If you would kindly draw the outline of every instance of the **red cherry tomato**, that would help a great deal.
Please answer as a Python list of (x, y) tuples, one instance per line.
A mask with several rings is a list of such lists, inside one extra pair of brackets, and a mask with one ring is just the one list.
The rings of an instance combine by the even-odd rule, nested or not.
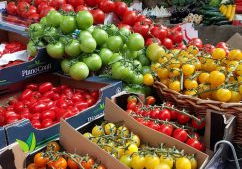
[(85, 4), (84, 0), (67, 0), (68, 4), (72, 5), (75, 9), (76, 8), (81, 5), (85, 5)]
[(80, 5), (76, 7), (75, 11), (77, 12), (86, 10), (87, 12), (88, 8), (87, 7), (83, 5)]
[(162, 45), (166, 47), (168, 49), (172, 49), (173, 47), (173, 41), (171, 39), (167, 38), (166, 38), (162, 41)]
[(113, 1), (109, 0), (102, 0), (99, 4), (99, 8), (104, 12), (106, 13), (113, 12), (114, 12), (115, 4)]
[(167, 135), (171, 136), (173, 132), (173, 126), (168, 124), (162, 124), (161, 126), (160, 124), (159, 132), (163, 133)]
[(192, 147), (196, 149), (201, 151), (202, 149), (202, 145), (198, 140), (193, 138), (190, 138), (186, 141), (186, 145), (187, 144)]
[(118, 1), (116, 2), (115, 3), (115, 11), (114, 11), (117, 15), (122, 17), (124, 14), (128, 9), (127, 5), (126, 4), (126, 3)]
[(60, 9), (61, 6), (65, 4), (66, 4), (66, 0), (51, 0), (50, 2), (50, 6), (54, 7), (56, 10)]
[(20, 96), (21, 101), (22, 100), (25, 100), (31, 97), (32, 97), (32, 92), (33, 94), (32, 90), (28, 89), (24, 90)]
[(44, 93), (48, 91), (52, 90), (53, 86), (52, 83), (48, 82), (44, 83), (42, 83), (39, 87), (39, 91), (40, 93)]
[(189, 122), (190, 121), (190, 117), (186, 115), (179, 113), (177, 116), (177, 121), (181, 124), (185, 124)]
[(150, 115), (150, 117), (157, 119), (159, 118), (160, 110), (158, 108), (154, 108), (156, 109), (151, 110)]
[(132, 27), (131, 26), (127, 24), (119, 23), (118, 26), (119, 29), (123, 28), (123, 27), (128, 29), (131, 30), (132, 30)]
[(85, 0), (85, 2), (87, 5), (88, 6), (93, 7), (97, 5), (96, 0)]
[(145, 45), (148, 46), (154, 43), (156, 43), (160, 45), (161, 45), (161, 41), (157, 38), (150, 38), (146, 40)]
[(177, 116), (178, 112), (173, 110), (170, 110), (171, 118), (171, 120), (176, 120), (177, 118)]
[(149, 30), (149, 25), (146, 24), (141, 22), (136, 22), (133, 27), (133, 31), (136, 33), (142, 34), (141, 35), (145, 38), (147, 38)]
[(188, 138), (188, 134), (184, 129), (178, 128), (176, 129), (175, 129), (172, 136), (177, 139), (183, 142), (186, 142)]
[(78, 108), (79, 112), (80, 111), (84, 110), (88, 108), (88, 103), (83, 101), (81, 102), (79, 102), (74, 105)]
[(15, 3), (16, 2), (9, 2), (7, 5), (6, 10), (7, 8), (7, 13), (11, 15), (17, 15), (17, 7)]
[(74, 9), (72, 5), (68, 4), (63, 4), (60, 9), (66, 12), (74, 11)]
[(22, 112), (24, 108), (24, 106), (23, 102), (18, 101), (13, 105), (14, 107), (14, 111), (18, 113)]
[(203, 50), (208, 53), (212, 53), (215, 48), (216, 47), (210, 44), (206, 44), (203, 46)]
[(224, 42), (219, 42), (216, 46), (216, 48), (222, 48), (226, 50), (229, 48), (228, 44)]
[(103, 11), (99, 9), (93, 9), (95, 10), (91, 10), (91, 12), (93, 16), (94, 20), (94, 24), (103, 24), (104, 23), (105, 15)]
[(28, 17), (32, 15), (37, 13), (37, 8), (34, 6), (30, 6), (27, 12), (26, 13), (26, 17)]
[(193, 45), (199, 48), (202, 48), (203, 46), (202, 40), (198, 38), (193, 38), (189, 41), (189, 45)]
[(152, 96), (148, 96), (146, 99), (146, 103), (145, 101), (146, 105), (151, 105), (155, 104), (156, 100), (155, 97)]
[(32, 124), (34, 128), (39, 129), (43, 128), (42, 127), (41, 124), (39, 120), (32, 120), (31, 123)]
[(25, 17), (26, 17), (26, 12), (27, 14), (28, 10), (30, 7), (29, 3), (22, 1), (18, 3), (17, 8), (17, 12), (20, 16)]
[(132, 110), (134, 111), (136, 107), (136, 103), (134, 102), (128, 102), (127, 107), (127, 109)]
[(45, 119), (41, 122), (41, 126), (42, 128), (46, 128), (52, 126), (54, 123), (52, 119), (47, 119), (49, 118)]
[(40, 14), (40, 13), (44, 8), (49, 7), (47, 2), (41, 2), (38, 6), (37, 12)]
[(143, 24), (151, 25), (153, 23), (152, 20), (151, 20), (147, 18), (143, 15), (138, 15), (136, 21), (137, 22), (141, 22)]
[(50, 12), (48, 11), (55, 10), (55, 8), (48, 6), (46, 6), (42, 5), (44, 6), (40, 12), (40, 18), (44, 17)]
[[(192, 127), (193, 127), (199, 130), (203, 129), (205, 126), (205, 120), (204, 120), (200, 123), (199, 124), (196, 120), (192, 119)], [(199, 119), (201, 119), (200, 117)]]
[(36, 21), (39, 21), (40, 17), (40, 15), (36, 13), (33, 14), (28, 16), (28, 20), (29, 19)]
[(130, 26), (134, 25), (135, 21), (136, 23), (137, 15), (135, 11), (126, 11), (123, 16), (123, 23), (125, 24), (132, 25)]
[(54, 121), (56, 116), (54, 111), (48, 110), (44, 111), (41, 113), (41, 120), (43, 121), (45, 119), (50, 119)]
[(161, 120), (166, 120), (170, 121), (171, 117), (170, 111), (168, 109), (164, 109), (160, 111), (158, 119), (159, 118)]

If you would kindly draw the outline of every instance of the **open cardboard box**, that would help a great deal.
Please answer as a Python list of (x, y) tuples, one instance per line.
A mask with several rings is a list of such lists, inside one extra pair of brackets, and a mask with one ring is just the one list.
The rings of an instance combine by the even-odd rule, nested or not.
[[(79, 88), (91, 90), (99, 90), (100, 94), (99, 95), (99, 99), (96, 104), (81, 112), (74, 116), (70, 117), (66, 120), (72, 127), (77, 128), (86, 123), (94, 120), (103, 115), (104, 103), (106, 97), (110, 97), (118, 92), (122, 87), (122, 82), (118, 81), (105, 81), (105, 79), (94, 77), (87, 79), (83, 81), (76, 81), (68, 77), (65, 77), (54, 74), (43, 74), (34, 78), (23, 81), (13, 85), (13, 87), (10, 86), (11, 91), (9, 90), (2, 90), (2, 93), (8, 92), (0, 98), (0, 105), (6, 103), (9, 99), (9, 97), (13, 97), (19, 94), (19, 91), (22, 91), (27, 84), (32, 82), (37, 83), (41, 83), (49, 81), (56, 85), (59, 84), (64, 84), (68, 85), (73, 88)], [(42, 144), (46, 142), (50, 139), (57, 138), (59, 134), (59, 123), (44, 129), (37, 129), (33, 128), (33, 127), (28, 119), (24, 119), (15, 123), (7, 125), (3, 127), (4, 131), (6, 134), (6, 138), (9, 145), (17, 140), (15, 139), (23, 140), (23, 141), (27, 140), (30, 134), (34, 132), (37, 142), (37, 146)], [(0, 94), (1, 92), (1, 86), (0, 88)]]
[[(52, 59), (52, 58), (48, 56), (46, 49), (42, 48), (44, 49), (39, 49), (39, 50), (36, 56), (31, 60), (27, 62), (20, 63), (20, 64), (4, 68), (0, 70), (0, 86), (4, 86), (7, 88), (8, 85), (14, 83), (18, 82), (45, 72), (55, 72), (60, 70), (60, 65), (58, 60)], [(16, 41), (20, 42), (24, 44), (27, 44), (28, 40), (28, 38), (22, 36), (16, 33), (0, 30), (0, 35), (1, 33), (0, 39), (0, 43), (5, 42), (9, 42)]]

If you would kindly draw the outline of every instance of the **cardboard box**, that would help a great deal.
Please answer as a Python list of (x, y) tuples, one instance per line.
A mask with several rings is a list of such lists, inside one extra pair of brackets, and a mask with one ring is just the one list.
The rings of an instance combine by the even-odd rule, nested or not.
[[(66, 77), (62, 77), (54, 74), (42, 74), (32, 79), (28, 79), (22, 82), (10, 86), (11, 91), (4, 91), (7, 92), (0, 100), (0, 103), (4, 103), (8, 100), (9, 96), (13, 96), (19, 93), (15, 91), (21, 91), (27, 84), (31, 82), (40, 83), (48, 81), (52, 82), (54, 84), (65, 84), (70, 86), (74, 88), (82, 88), (94, 90), (99, 90), (100, 94), (99, 99), (96, 104), (83, 111), (76, 115), (65, 120), (73, 126), (71, 127), (77, 128), (86, 123), (94, 120), (103, 115), (104, 103), (106, 97), (110, 97), (120, 91), (122, 87), (122, 82), (118, 81), (109, 81), (109, 82), (104, 79), (97, 77), (93, 77), (84, 81), (76, 81)], [(30, 134), (34, 132), (37, 142), (37, 146), (49, 141), (50, 140), (59, 136), (59, 124), (55, 124), (55, 125), (45, 129), (34, 129), (29, 120), (25, 119), (9, 125), (3, 126), (6, 133), (6, 137), (9, 145), (17, 140), (15, 139), (23, 140), (23, 141), (27, 140)], [(95, 80), (95, 82), (92, 81)]]
[[(115, 123), (117, 122), (121, 122), (122, 121), (127, 128), (139, 136), (142, 142), (149, 143), (149, 145), (157, 147), (162, 143), (165, 143), (166, 146), (170, 147), (174, 146), (179, 149), (183, 149), (187, 154), (195, 154), (198, 161), (198, 164), (199, 168), (203, 168), (207, 162), (209, 157), (208, 155), (193, 148), (179, 141), (164, 134), (155, 131), (139, 123), (131, 117), (121, 108), (115, 104), (109, 99), (107, 97), (105, 104), (104, 119), (107, 121)], [(121, 166), (119, 161), (100, 148), (94, 143), (90, 142), (90, 141), (80, 134), (79, 134), (78, 138), (78, 142), (81, 143), (88, 141), (89, 141), (88, 145), (83, 146), (83, 149), (93, 149), (93, 152), (97, 152), (101, 154), (105, 154), (105, 156), (110, 163), (107, 167), (108, 168), (112, 169), (113, 163), (115, 163), (115, 169), (126, 169), (127, 167), (121, 164)], [(94, 122), (88, 126), (85, 126), (90, 130), (84, 129), (86, 128), (81, 128), (80, 131), (82, 133), (89, 131), (90, 133), (91, 128), (94, 127), (97, 122)], [(71, 150), (75, 150), (75, 145), (72, 145)]]
[[(6, 86), (13, 83), (18, 82), (45, 72), (55, 72), (60, 70), (60, 65), (58, 60), (53, 59), (49, 57), (45, 48), (39, 50), (37, 56), (35, 56), (35, 58), (28, 62), (24, 62), (24, 63), (9, 67), (4, 68), (0, 70), (0, 86)], [(0, 41), (0, 42), (9, 41), (9, 42), (14, 41), (18, 41), (25, 44), (28, 42), (28, 39), (16, 33), (3, 31), (1, 29), (0, 34), (1, 34)]]

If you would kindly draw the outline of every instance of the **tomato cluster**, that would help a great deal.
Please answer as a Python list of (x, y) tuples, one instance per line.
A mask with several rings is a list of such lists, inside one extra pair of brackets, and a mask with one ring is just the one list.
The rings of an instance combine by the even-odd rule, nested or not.
[(9, 101), (8, 105), (0, 107), (0, 126), (13, 123), (21, 119), (29, 119), (33, 126), (38, 129), (45, 128), (53, 125), (59, 122), (61, 118), (67, 118), (75, 115), (91, 106), (95, 104), (98, 99), (99, 95), (99, 91), (90, 91), (79, 89), (73, 89), (66, 85), (62, 85), (55, 87), (51, 82), (47, 82), (38, 85), (36, 84), (31, 84), (27, 85), (25, 90), (17, 97)]
[(137, 135), (132, 132), (126, 127), (123, 125), (119, 125), (112, 123), (104, 122), (103, 124), (97, 125), (93, 128), (91, 133), (84, 133), (84, 136), (93, 142), (106, 151), (114, 157), (118, 159), (122, 163), (128, 167), (134, 169), (173, 169), (171, 168), (178, 169), (188, 168), (197, 169), (197, 162), (193, 155), (185, 155), (180, 151), (176, 149), (171, 149), (163, 145), (159, 148), (151, 147), (146, 144), (143, 145), (138, 135)]
[(197, 96), (203, 99), (210, 99), (225, 102), (240, 102), (242, 97), (242, 87), (241, 83), (242, 77), (242, 65), (241, 61), (242, 57), (242, 51), (237, 49), (229, 50), (228, 46), (223, 42), (218, 43), (215, 47), (209, 44), (203, 45), (201, 39), (193, 38), (189, 43), (188, 47), (184, 49), (175, 49), (166, 51), (157, 44), (151, 44), (147, 50), (147, 56), (155, 62), (151, 67), (151, 68), (155, 73), (160, 81), (170, 89), (191, 96)]
[(35, 169), (46, 168), (46, 167), (54, 169), (106, 169), (104, 165), (95, 163), (94, 159), (93, 158), (88, 156), (89, 155), (84, 156), (80, 156), (76, 154), (73, 154), (62, 151), (60, 151), (60, 145), (56, 142), (49, 142), (46, 147), (46, 151), (40, 152), (34, 155), (34, 162), (28, 165), (26, 169)]
[[(130, 116), (134, 117), (138, 122), (153, 129), (165, 134), (173, 137), (201, 151), (204, 151), (204, 145), (198, 140), (200, 139), (199, 134), (194, 132), (194, 130), (200, 130), (204, 129), (205, 125), (205, 121), (200, 119), (201, 118), (196, 119), (191, 115), (184, 111), (185, 110), (181, 111), (175, 108), (171, 103), (167, 103), (160, 106), (158, 105), (150, 105), (155, 103), (155, 98), (152, 96), (147, 97), (146, 101), (146, 105), (142, 105), (142, 103), (137, 101), (137, 99), (133, 96), (129, 96), (127, 103), (127, 112), (129, 112)], [(195, 121), (199, 119), (199, 122)]]

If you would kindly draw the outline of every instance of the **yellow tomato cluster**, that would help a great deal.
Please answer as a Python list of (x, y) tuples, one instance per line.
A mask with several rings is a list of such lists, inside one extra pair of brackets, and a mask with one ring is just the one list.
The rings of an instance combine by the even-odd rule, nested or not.
[[(197, 163), (196, 159), (192, 156), (187, 157), (182, 155), (180, 157), (170, 154), (172, 148), (170, 149), (163, 146), (162, 151), (160, 154), (158, 149), (154, 152), (148, 152), (153, 148), (145, 145), (141, 145), (140, 137), (129, 131), (129, 129), (124, 126), (119, 126), (119, 127), (112, 123), (108, 123), (103, 125), (94, 127), (91, 133), (85, 133), (84, 136), (93, 142), (109, 153), (114, 157), (118, 159), (125, 165), (130, 168), (135, 169), (145, 169), (143, 168), (150, 169), (197, 169)], [(167, 151), (163, 150), (167, 149)]]
[(182, 93), (186, 95), (192, 95), (197, 96), (203, 99), (209, 99), (216, 100), (224, 102), (240, 102), (242, 98), (242, 52), (236, 49), (231, 51), (227, 54), (225, 50), (221, 48), (217, 48), (210, 54), (200, 51), (197, 47), (193, 46), (189, 46), (186, 50), (181, 50), (175, 49), (164, 52), (160, 54), (158, 60), (151, 65), (151, 69), (155, 72), (157, 76), (160, 81), (171, 89), (178, 92)]

